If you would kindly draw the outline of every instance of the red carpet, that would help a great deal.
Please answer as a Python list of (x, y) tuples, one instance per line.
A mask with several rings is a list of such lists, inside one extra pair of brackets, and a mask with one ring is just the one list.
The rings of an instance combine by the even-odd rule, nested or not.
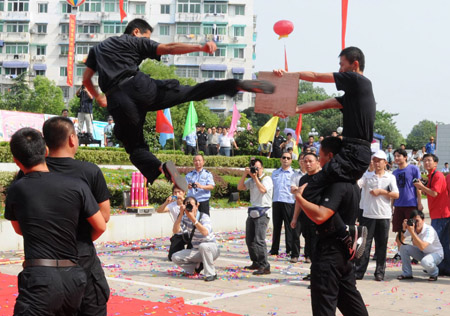
[[(184, 304), (183, 298), (179, 298), (170, 300), (166, 303), (154, 302), (117, 296), (114, 295), (110, 297), (108, 304), (108, 316), (118, 315), (123, 316), (150, 315), (181, 315), (212, 315), (235, 316), (239, 316), (239, 315), (211, 309), (201, 306), (188, 305)], [(17, 277), (0, 273), (0, 316), (5, 316), (12, 315), (17, 294)]]

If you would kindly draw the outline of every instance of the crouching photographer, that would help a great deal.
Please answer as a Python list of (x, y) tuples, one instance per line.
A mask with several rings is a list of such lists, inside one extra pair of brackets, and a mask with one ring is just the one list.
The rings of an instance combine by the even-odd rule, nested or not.
[[(403, 221), (402, 228), (402, 233), (399, 241), (401, 242), (400, 253), (402, 260), (402, 274), (397, 277), (398, 280), (413, 279), (411, 264), (411, 258), (417, 260), (427, 272), (429, 275), (429, 281), (436, 281), (438, 278), (439, 270), (437, 266), (443, 259), (443, 248), (440, 242), (437, 234), (433, 227), (425, 223), (423, 211), (415, 210), (411, 213), (410, 219)], [(405, 244), (404, 242), (407, 237), (411, 237), (412, 244)]]
[(180, 212), (173, 226), (173, 233), (176, 234), (182, 229), (185, 242), (188, 244), (188, 248), (174, 253), (172, 257), (172, 261), (179, 266), (188, 274), (200, 273), (204, 269), (205, 276), (204, 281), (214, 281), (217, 277), (216, 271), (214, 265), (214, 261), (219, 257), (220, 253), (212, 228), (210, 218), (207, 214), (198, 211), (199, 204), (195, 197), (187, 197), (180, 207)]
[[(238, 190), (242, 191), (246, 190), (250, 190), (250, 200), (251, 206), (248, 210), (248, 216), (246, 222), (246, 242), (252, 264), (244, 269), (257, 270), (252, 273), (258, 275), (270, 274), (270, 265), (267, 260), (266, 233), (267, 227), (269, 220), (269, 212), (272, 205), (272, 201), (273, 183), (271, 177), (265, 175), (262, 161), (258, 159), (253, 159), (250, 167), (247, 167), (238, 184)], [(246, 176), (250, 176), (249, 180)]]

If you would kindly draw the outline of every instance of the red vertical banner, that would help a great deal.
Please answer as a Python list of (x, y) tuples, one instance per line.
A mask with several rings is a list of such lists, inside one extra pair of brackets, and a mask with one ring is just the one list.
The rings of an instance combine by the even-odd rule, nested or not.
[(288, 64), (287, 57), (286, 46), (284, 46), (285, 63), (285, 71), (288, 71)]
[(120, 14), (121, 22), (122, 24), (124, 19), (127, 15), (124, 9), (124, 0), (119, 0), (119, 8)]
[(75, 13), (70, 15), (69, 24), (69, 46), (67, 64), (67, 83), (69, 86), (73, 86), (73, 81), (74, 63), (75, 45), (76, 23), (76, 17)]
[(343, 50), (346, 46), (345, 45), (346, 32), (347, 20), (348, 4), (348, 0), (342, 0), (342, 48)]

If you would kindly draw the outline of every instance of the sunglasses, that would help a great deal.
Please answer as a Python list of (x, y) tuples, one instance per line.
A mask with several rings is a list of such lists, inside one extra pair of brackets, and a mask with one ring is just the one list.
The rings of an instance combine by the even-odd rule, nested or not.
[(291, 158), (292, 157), (284, 156), (282, 157), (281, 158), (281, 159), (290, 160)]

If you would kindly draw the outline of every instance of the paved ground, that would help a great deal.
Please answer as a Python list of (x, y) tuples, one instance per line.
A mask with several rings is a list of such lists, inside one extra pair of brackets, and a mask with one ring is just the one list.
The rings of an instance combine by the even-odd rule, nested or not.
[[(213, 308), (244, 315), (311, 315), (310, 292), (307, 288), (308, 282), (301, 280), (309, 270), (309, 265), (302, 262), (293, 265), (282, 255), (278, 257), (269, 257), (273, 274), (255, 278), (249, 271), (242, 270), (243, 266), (249, 264), (245, 243), (242, 237), (244, 232), (220, 233), (221, 256), (217, 261), (219, 280), (207, 283), (196, 277), (186, 277), (180, 269), (166, 259), (167, 255), (168, 239), (157, 239), (99, 245), (100, 256), (113, 294), (153, 301), (166, 301), (172, 298), (183, 297), (188, 304), (200, 304)], [(385, 282), (375, 282), (372, 275), (375, 262), (371, 261), (368, 273), (364, 280), (358, 281), (357, 285), (362, 294), (370, 314), (378, 316), (395, 315), (450, 315), (450, 278), (441, 278), (436, 282), (429, 283), (420, 266), (414, 266), (415, 280), (401, 282), (395, 279), (401, 269), (401, 265), (388, 261)], [(14, 254), (2, 254), (12, 260), (7, 264), (0, 264), (0, 273), (17, 274), (21, 269), (20, 263), (14, 263)], [(392, 257), (395, 252), (391, 246), (387, 257)], [(389, 244), (393, 245), (393, 234)]]

